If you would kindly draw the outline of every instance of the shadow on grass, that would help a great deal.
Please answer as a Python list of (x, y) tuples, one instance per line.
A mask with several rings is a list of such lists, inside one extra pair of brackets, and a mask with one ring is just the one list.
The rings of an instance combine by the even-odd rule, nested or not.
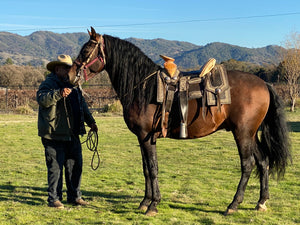
[[(209, 209), (207, 208), (210, 207), (208, 203), (198, 203), (186, 204), (175, 202), (169, 202), (166, 204), (168, 204), (170, 208), (177, 209), (185, 211), (198, 211), (206, 213), (212, 213), (219, 214), (223, 216), (225, 216), (224, 214), (227, 208), (225, 206), (224, 211)], [(252, 211), (256, 210), (254, 208), (242, 206), (240, 205), (238, 209), (238, 212), (247, 211)]]
[(82, 190), (84, 196), (85, 196), (88, 198), (98, 197), (102, 198), (111, 203), (128, 202), (133, 202), (137, 201), (133, 199), (142, 199), (142, 197), (141, 196), (137, 196), (127, 195), (121, 194), (117, 192), (94, 192)]
[(206, 209), (208, 206), (209, 205), (205, 203), (201, 203), (185, 204), (173, 202), (169, 202), (166, 204), (168, 204), (170, 208), (183, 210), (186, 211), (198, 211), (208, 213), (214, 213), (222, 215), (224, 215), (225, 210), (223, 211), (216, 210), (212, 210)]
[(288, 125), (290, 129), (290, 131), (295, 132), (300, 132), (300, 122), (288, 122)]
[[(18, 202), (22, 204), (33, 205), (42, 205), (46, 204), (47, 192), (47, 188), (45, 187), (19, 186), (13, 185), (8, 182), (6, 185), (0, 185), (0, 202), (4, 201), (14, 202)], [(118, 214), (122, 214), (130, 212), (142, 213), (137, 209), (139, 202), (142, 198), (142, 196), (134, 196), (111, 192), (95, 192), (87, 191), (83, 190), (83, 196), (92, 202), (94, 197), (101, 198), (107, 202), (111, 203), (115, 205), (111, 211)], [(224, 215), (225, 209), (224, 211), (209, 209), (209, 203), (183, 203), (174, 201), (176, 202), (165, 202), (162, 204), (167, 204), (170, 208), (177, 209), (185, 211), (198, 211), (208, 213), (214, 213)], [(93, 204), (87, 205), (87, 207), (98, 211), (103, 209)], [(242, 208), (238, 210), (252, 210), (249, 208)], [(136, 207), (132, 207), (132, 205), (136, 205)]]
[[(18, 202), (23, 204), (32, 205), (38, 205), (45, 204), (47, 197), (47, 187), (43, 187), (23, 186), (13, 185), (10, 181), (5, 184), (0, 186), (0, 202), (10, 201), (11, 202)], [(104, 199), (104, 200), (113, 204), (122, 204), (126, 205), (128, 203), (134, 203), (138, 202), (136, 198), (143, 198), (139, 196), (134, 197), (130, 195), (123, 195), (119, 193), (107, 192), (93, 192), (82, 190), (84, 197), (91, 200), (95, 197), (99, 197)]]
[(5, 185), (0, 185), (0, 201), (13, 201), (23, 203), (21, 204), (36, 205), (45, 204), (45, 193), (47, 193), (47, 188), (34, 187), (24, 186), (17, 186), (13, 185), (9, 182)]
[(89, 191), (82, 190), (83, 194), (83, 197), (90, 201), (90, 205), (86, 206), (89, 208), (96, 209), (102, 209), (97, 206), (93, 204), (94, 198), (96, 197), (101, 199), (101, 201), (104, 201), (113, 205), (113, 207), (109, 210), (114, 213), (119, 214), (123, 214), (127, 213), (132, 212), (140, 213), (141, 212), (138, 208), (140, 202), (138, 201), (143, 199), (143, 197), (138, 195), (139, 196), (135, 196), (123, 194), (117, 192), (113, 192)]

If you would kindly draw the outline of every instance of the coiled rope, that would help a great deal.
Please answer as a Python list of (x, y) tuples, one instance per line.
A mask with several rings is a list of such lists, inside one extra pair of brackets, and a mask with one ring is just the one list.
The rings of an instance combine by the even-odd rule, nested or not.
[[(98, 132), (90, 130), (89, 131), (86, 140), (81, 143), (82, 144), (86, 143), (86, 145), (89, 150), (93, 152), (93, 154), (91, 162), (91, 167), (93, 170), (97, 170), (100, 164), (100, 156), (98, 150), (98, 141), (99, 137), (98, 136)], [(95, 157), (97, 157), (97, 162), (96, 167), (94, 164)]]

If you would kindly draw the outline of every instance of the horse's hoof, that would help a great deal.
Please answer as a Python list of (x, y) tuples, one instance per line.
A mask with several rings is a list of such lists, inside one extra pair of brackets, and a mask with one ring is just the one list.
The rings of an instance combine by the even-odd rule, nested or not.
[(224, 214), (225, 216), (230, 215), (238, 211), (234, 209), (227, 209), (225, 213)]
[(263, 204), (257, 204), (256, 208), (255, 209), (259, 211), (263, 212), (267, 211), (267, 207), (266, 207), (265, 203)]
[(141, 207), (140, 205), (138, 209), (142, 211), (146, 212), (148, 208), (146, 205), (141, 205)]
[(147, 210), (145, 214), (147, 216), (154, 216), (159, 212), (156, 210)]

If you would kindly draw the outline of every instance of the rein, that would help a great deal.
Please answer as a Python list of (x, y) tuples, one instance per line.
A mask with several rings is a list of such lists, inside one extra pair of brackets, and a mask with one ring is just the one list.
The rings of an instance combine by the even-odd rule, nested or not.
[[(151, 78), (153, 76), (158, 73), (159, 70), (156, 71), (150, 74), (137, 84), (133, 87), (133, 90), (137, 88), (139, 85), (144, 84), (144, 88), (143, 86), (144, 90), (146, 85), (147, 80)], [(127, 93), (123, 95), (125, 96), (124, 97), (128, 95), (128, 93)]]

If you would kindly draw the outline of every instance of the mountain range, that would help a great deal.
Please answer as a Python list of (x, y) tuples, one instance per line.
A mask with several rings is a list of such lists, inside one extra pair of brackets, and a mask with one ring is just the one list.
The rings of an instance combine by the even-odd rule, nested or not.
[[(260, 48), (248, 48), (224, 43), (216, 42), (211, 43), (201, 46), (193, 44), (188, 42), (167, 40), (159, 38), (150, 40), (146, 39), (128, 38), (126, 40), (134, 44), (138, 47), (155, 62), (161, 64), (163, 63), (159, 56), (161, 54), (169, 56), (174, 58), (177, 65), (183, 69), (193, 69), (201, 67), (209, 58), (215, 58), (218, 63), (232, 59), (239, 61), (243, 61), (261, 65), (266, 64), (273, 64), (277, 65), (279, 63), (280, 53), (282, 50), (281, 46), (271, 45)], [(87, 41), (89, 37), (87, 33), (66, 33), (60, 34), (47, 31), (38, 31), (26, 36), (21, 36), (16, 34), (5, 32), (0, 32), (0, 65), (5, 63), (8, 58), (12, 59), (13, 63), (19, 65), (26, 65), (28, 64), (36, 66), (44, 65), (51, 60), (55, 59), (58, 54), (68, 54), (75, 58), (78, 54), (83, 44)]]

